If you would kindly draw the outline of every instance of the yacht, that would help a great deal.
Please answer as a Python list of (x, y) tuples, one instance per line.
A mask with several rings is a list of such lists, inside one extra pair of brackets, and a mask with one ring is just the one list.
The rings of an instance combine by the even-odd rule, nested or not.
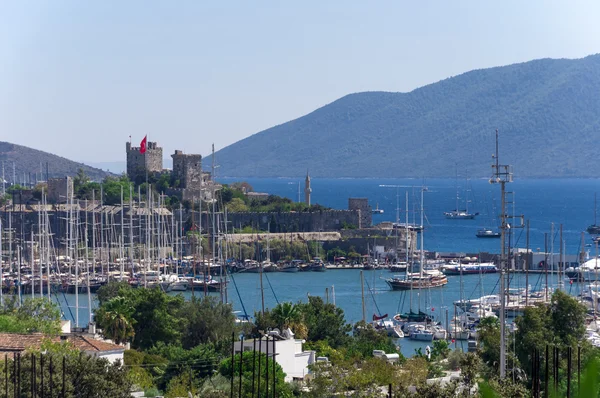
[(385, 280), (392, 290), (399, 290), (422, 289), (438, 287), (442, 287), (448, 283), (446, 276), (441, 272), (437, 270), (425, 270), (421, 273), (417, 273), (407, 274), (406, 277), (402, 276), (396, 276), (386, 279)]

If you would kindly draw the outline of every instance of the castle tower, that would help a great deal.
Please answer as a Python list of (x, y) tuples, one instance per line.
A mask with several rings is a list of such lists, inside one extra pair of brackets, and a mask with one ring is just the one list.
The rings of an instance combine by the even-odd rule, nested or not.
[(171, 155), (173, 162), (173, 168), (172, 175), (174, 180), (179, 181), (179, 188), (200, 190), (203, 177), (201, 162), (202, 157), (198, 154), (185, 154), (179, 150), (175, 150), (175, 153)]
[(146, 151), (144, 154), (140, 153), (140, 147), (132, 147), (131, 142), (127, 142), (126, 145), (127, 171), (127, 175), (131, 181), (143, 182), (146, 178), (147, 173), (161, 172), (163, 168), (163, 149), (158, 146), (156, 142), (147, 142)]
[(309, 207), (311, 204), (311, 191), (312, 193), (311, 184), (311, 180), (307, 170), (307, 174), (305, 180), (305, 187), (304, 191), (305, 195), (305, 202)]

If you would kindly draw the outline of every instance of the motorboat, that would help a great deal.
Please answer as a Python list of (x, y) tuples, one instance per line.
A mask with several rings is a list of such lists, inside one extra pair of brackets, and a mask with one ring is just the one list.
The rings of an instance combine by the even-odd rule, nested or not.
[(499, 238), (501, 237), (501, 233), (488, 228), (484, 228), (477, 230), (476, 235), (477, 238)]

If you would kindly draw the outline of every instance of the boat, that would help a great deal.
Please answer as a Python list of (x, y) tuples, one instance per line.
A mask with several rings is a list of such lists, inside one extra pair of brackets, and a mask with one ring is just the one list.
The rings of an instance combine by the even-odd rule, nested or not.
[(412, 323), (429, 323), (433, 322), (433, 317), (426, 313), (421, 311), (415, 312), (410, 311), (407, 313), (397, 314), (393, 317), (394, 321), (407, 324)]
[(595, 235), (600, 235), (600, 225), (597, 224), (597, 210), (596, 212), (597, 206), (597, 196), (595, 193), (594, 200), (594, 224), (591, 225), (587, 227), (586, 231), (590, 234)]
[(375, 210), (374, 208), (373, 210), (372, 208), (372, 214), (383, 214), (384, 212), (384, 210), (383, 209), (379, 209), (378, 204), (377, 202)]
[(171, 283), (170, 288), (171, 291), (187, 291), (189, 287), (190, 283), (189, 280), (183, 277), (178, 277), (177, 280)]
[(374, 314), (373, 319), (374, 317), (373, 325), (376, 330), (383, 330), (387, 332), (388, 337), (395, 338), (404, 338), (405, 336), (400, 326), (392, 320), (375, 319), (377, 318)]
[(412, 324), (407, 327), (408, 334), (410, 339), (421, 341), (427, 341), (431, 342), (434, 338), (434, 333), (430, 330), (423, 324)]
[(324, 272), (326, 271), (326, 267), (322, 260), (318, 257), (314, 257), (312, 263), (308, 265), (308, 269), (309, 271), (320, 272)]
[(405, 262), (398, 262), (400, 263), (395, 263), (390, 265), (389, 268), (391, 272), (404, 272), (407, 270), (408, 264)]
[(581, 281), (593, 281), (597, 279), (600, 272), (600, 263), (599, 258), (595, 257), (586, 261), (582, 264), (577, 267), (569, 267), (565, 269), (565, 274), (570, 280)]
[[(444, 213), (445, 217), (449, 219), (470, 220), (473, 219), (480, 214), (478, 213), (470, 213), (468, 209), (468, 205), (469, 201), (467, 197), (465, 200), (465, 209), (459, 209), (459, 202), (460, 196), (459, 198), (458, 177), (458, 169), (456, 172), (456, 205), (455, 209)], [(468, 189), (467, 191), (466, 197), (468, 194)]]
[(498, 270), (494, 263), (459, 264), (450, 264), (442, 266), (441, 271), (446, 275), (460, 275), (477, 274), (496, 273)]
[(465, 220), (476, 219), (474, 218), (480, 214), (478, 213), (469, 213), (468, 210), (458, 210), (456, 209), (448, 212), (444, 212), (445, 217), (448, 219), (460, 219)]
[(385, 280), (392, 290), (399, 290), (422, 289), (441, 287), (448, 283), (446, 276), (441, 272), (437, 270), (423, 270), (422, 273), (417, 273), (407, 274), (406, 277), (396, 276)]
[(291, 262), (287, 262), (278, 267), (279, 272), (299, 272), (300, 268), (300, 264), (303, 262), (300, 260), (292, 260)]
[(476, 236), (478, 238), (499, 238), (501, 237), (501, 233), (497, 231), (495, 231), (489, 228), (482, 228), (477, 231)]
[[(404, 276), (393, 276), (395, 277), (385, 279), (386, 282), (392, 290), (427, 289), (446, 285), (448, 281), (445, 275), (437, 269), (427, 269), (425, 261), (424, 250), (424, 234), (422, 232), (420, 242), (420, 268), (419, 273), (411, 273), (407, 272)], [(424, 221), (424, 206), (423, 208), (425, 186), (421, 190), (421, 207), (420, 211), (421, 215), (421, 225)], [(412, 270), (414, 264), (410, 266)]]

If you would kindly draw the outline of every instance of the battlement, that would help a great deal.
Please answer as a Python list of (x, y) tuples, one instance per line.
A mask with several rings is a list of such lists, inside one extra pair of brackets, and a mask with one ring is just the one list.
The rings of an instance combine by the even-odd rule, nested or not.
[(130, 142), (126, 142), (127, 168), (127, 176), (133, 181), (143, 181), (148, 173), (152, 173), (161, 172), (163, 168), (163, 149), (155, 142), (147, 142), (146, 151), (144, 154), (140, 153), (140, 147), (133, 147)]

